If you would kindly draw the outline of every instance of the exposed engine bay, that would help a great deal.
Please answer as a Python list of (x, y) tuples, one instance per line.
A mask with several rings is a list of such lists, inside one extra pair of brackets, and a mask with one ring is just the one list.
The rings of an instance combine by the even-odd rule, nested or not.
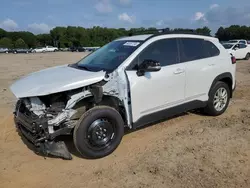
[(65, 109), (66, 105), (67, 105), (65, 101), (68, 101), (68, 96), (64, 93), (60, 93), (42, 97), (36, 97), (24, 98), (19, 100), (16, 106), (15, 114), (15, 118), (16, 124), (25, 137), (35, 145), (39, 151), (46, 155), (50, 154), (65, 158), (66, 159), (71, 159), (71, 156), (66, 147), (64, 142), (53, 142), (54, 138), (58, 135), (67, 135), (72, 133), (72, 129), (77, 121), (77, 118), (75, 121), (73, 115), (76, 114), (77, 110), (71, 109)]
[(85, 112), (96, 105), (107, 105), (112, 106), (125, 116), (126, 112), (125, 111), (124, 104), (121, 99), (122, 95), (119, 95), (119, 91), (117, 88), (118, 83), (116, 79), (109, 82), (103, 80), (103, 81), (82, 88), (43, 96), (29, 97), (19, 99), (16, 105), (15, 112), (14, 111), (16, 125), (25, 137), (35, 145), (38, 152), (47, 155), (51, 155), (67, 159), (72, 159), (72, 157), (63, 141), (56, 140), (57, 137), (63, 135), (72, 135), (74, 128), (78, 121)]

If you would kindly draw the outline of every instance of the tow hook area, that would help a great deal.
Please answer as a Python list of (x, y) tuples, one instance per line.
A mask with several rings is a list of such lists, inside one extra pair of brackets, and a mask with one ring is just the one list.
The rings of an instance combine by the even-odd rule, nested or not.
[(46, 156), (50, 155), (53, 156), (62, 158), (66, 160), (72, 160), (72, 156), (68, 150), (67, 147), (63, 141), (53, 142), (55, 141), (47, 141), (43, 143), (41, 143), (39, 148), (37, 148), (39, 153), (41, 153), (45, 155)]

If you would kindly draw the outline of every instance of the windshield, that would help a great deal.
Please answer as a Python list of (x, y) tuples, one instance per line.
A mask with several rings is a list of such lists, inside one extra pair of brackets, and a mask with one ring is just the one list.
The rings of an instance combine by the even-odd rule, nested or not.
[(120, 41), (114, 41), (109, 43), (90, 54), (81, 60), (77, 63), (78, 67), (81, 67), (91, 71), (91, 70), (95, 71), (94, 70), (98, 71), (102, 70), (106, 71), (111, 72), (114, 70), (126, 59), (138, 48), (142, 41), (128, 41), (122, 40)]
[(224, 48), (227, 49), (231, 49), (232, 48), (234, 44), (223, 44)]

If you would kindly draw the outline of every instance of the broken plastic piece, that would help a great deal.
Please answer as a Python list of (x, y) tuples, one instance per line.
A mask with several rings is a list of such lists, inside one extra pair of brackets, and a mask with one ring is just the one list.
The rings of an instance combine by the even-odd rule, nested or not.
[(68, 160), (72, 160), (72, 157), (65, 144), (63, 141), (58, 141), (60, 142), (46, 142), (40, 145), (40, 149), (42, 153), (46, 155), (50, 155), (63, 158), (64, 159)]

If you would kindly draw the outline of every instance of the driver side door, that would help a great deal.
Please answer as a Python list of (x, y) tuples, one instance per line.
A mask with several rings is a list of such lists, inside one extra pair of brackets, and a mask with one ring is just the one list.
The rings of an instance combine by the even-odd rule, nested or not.
[[(180, 63), (179, 52), (178, 50), (177, 39), (172, 38), (170, 39), (162, 39), (155, 41), (150, 44), (139, 53), (139, 55), (133, 60), (131, 68), (127, 69), (126, 72), (129, 83), (131, 99), (132, 118), (133, 123), (137, 124), (139, 122), (147, 123), (156, 119), (150, 115), (164, 116), (163, 110), (176, 106), (184, 102), (185, 96), (185, 64)], [(137, 70), (139, 65), (146, 60), (151, 60), (149, 59), (159, 62), (161, 66), (160, 70), (156, 72), (146, 72), (142, 75), (137, 75)]]

